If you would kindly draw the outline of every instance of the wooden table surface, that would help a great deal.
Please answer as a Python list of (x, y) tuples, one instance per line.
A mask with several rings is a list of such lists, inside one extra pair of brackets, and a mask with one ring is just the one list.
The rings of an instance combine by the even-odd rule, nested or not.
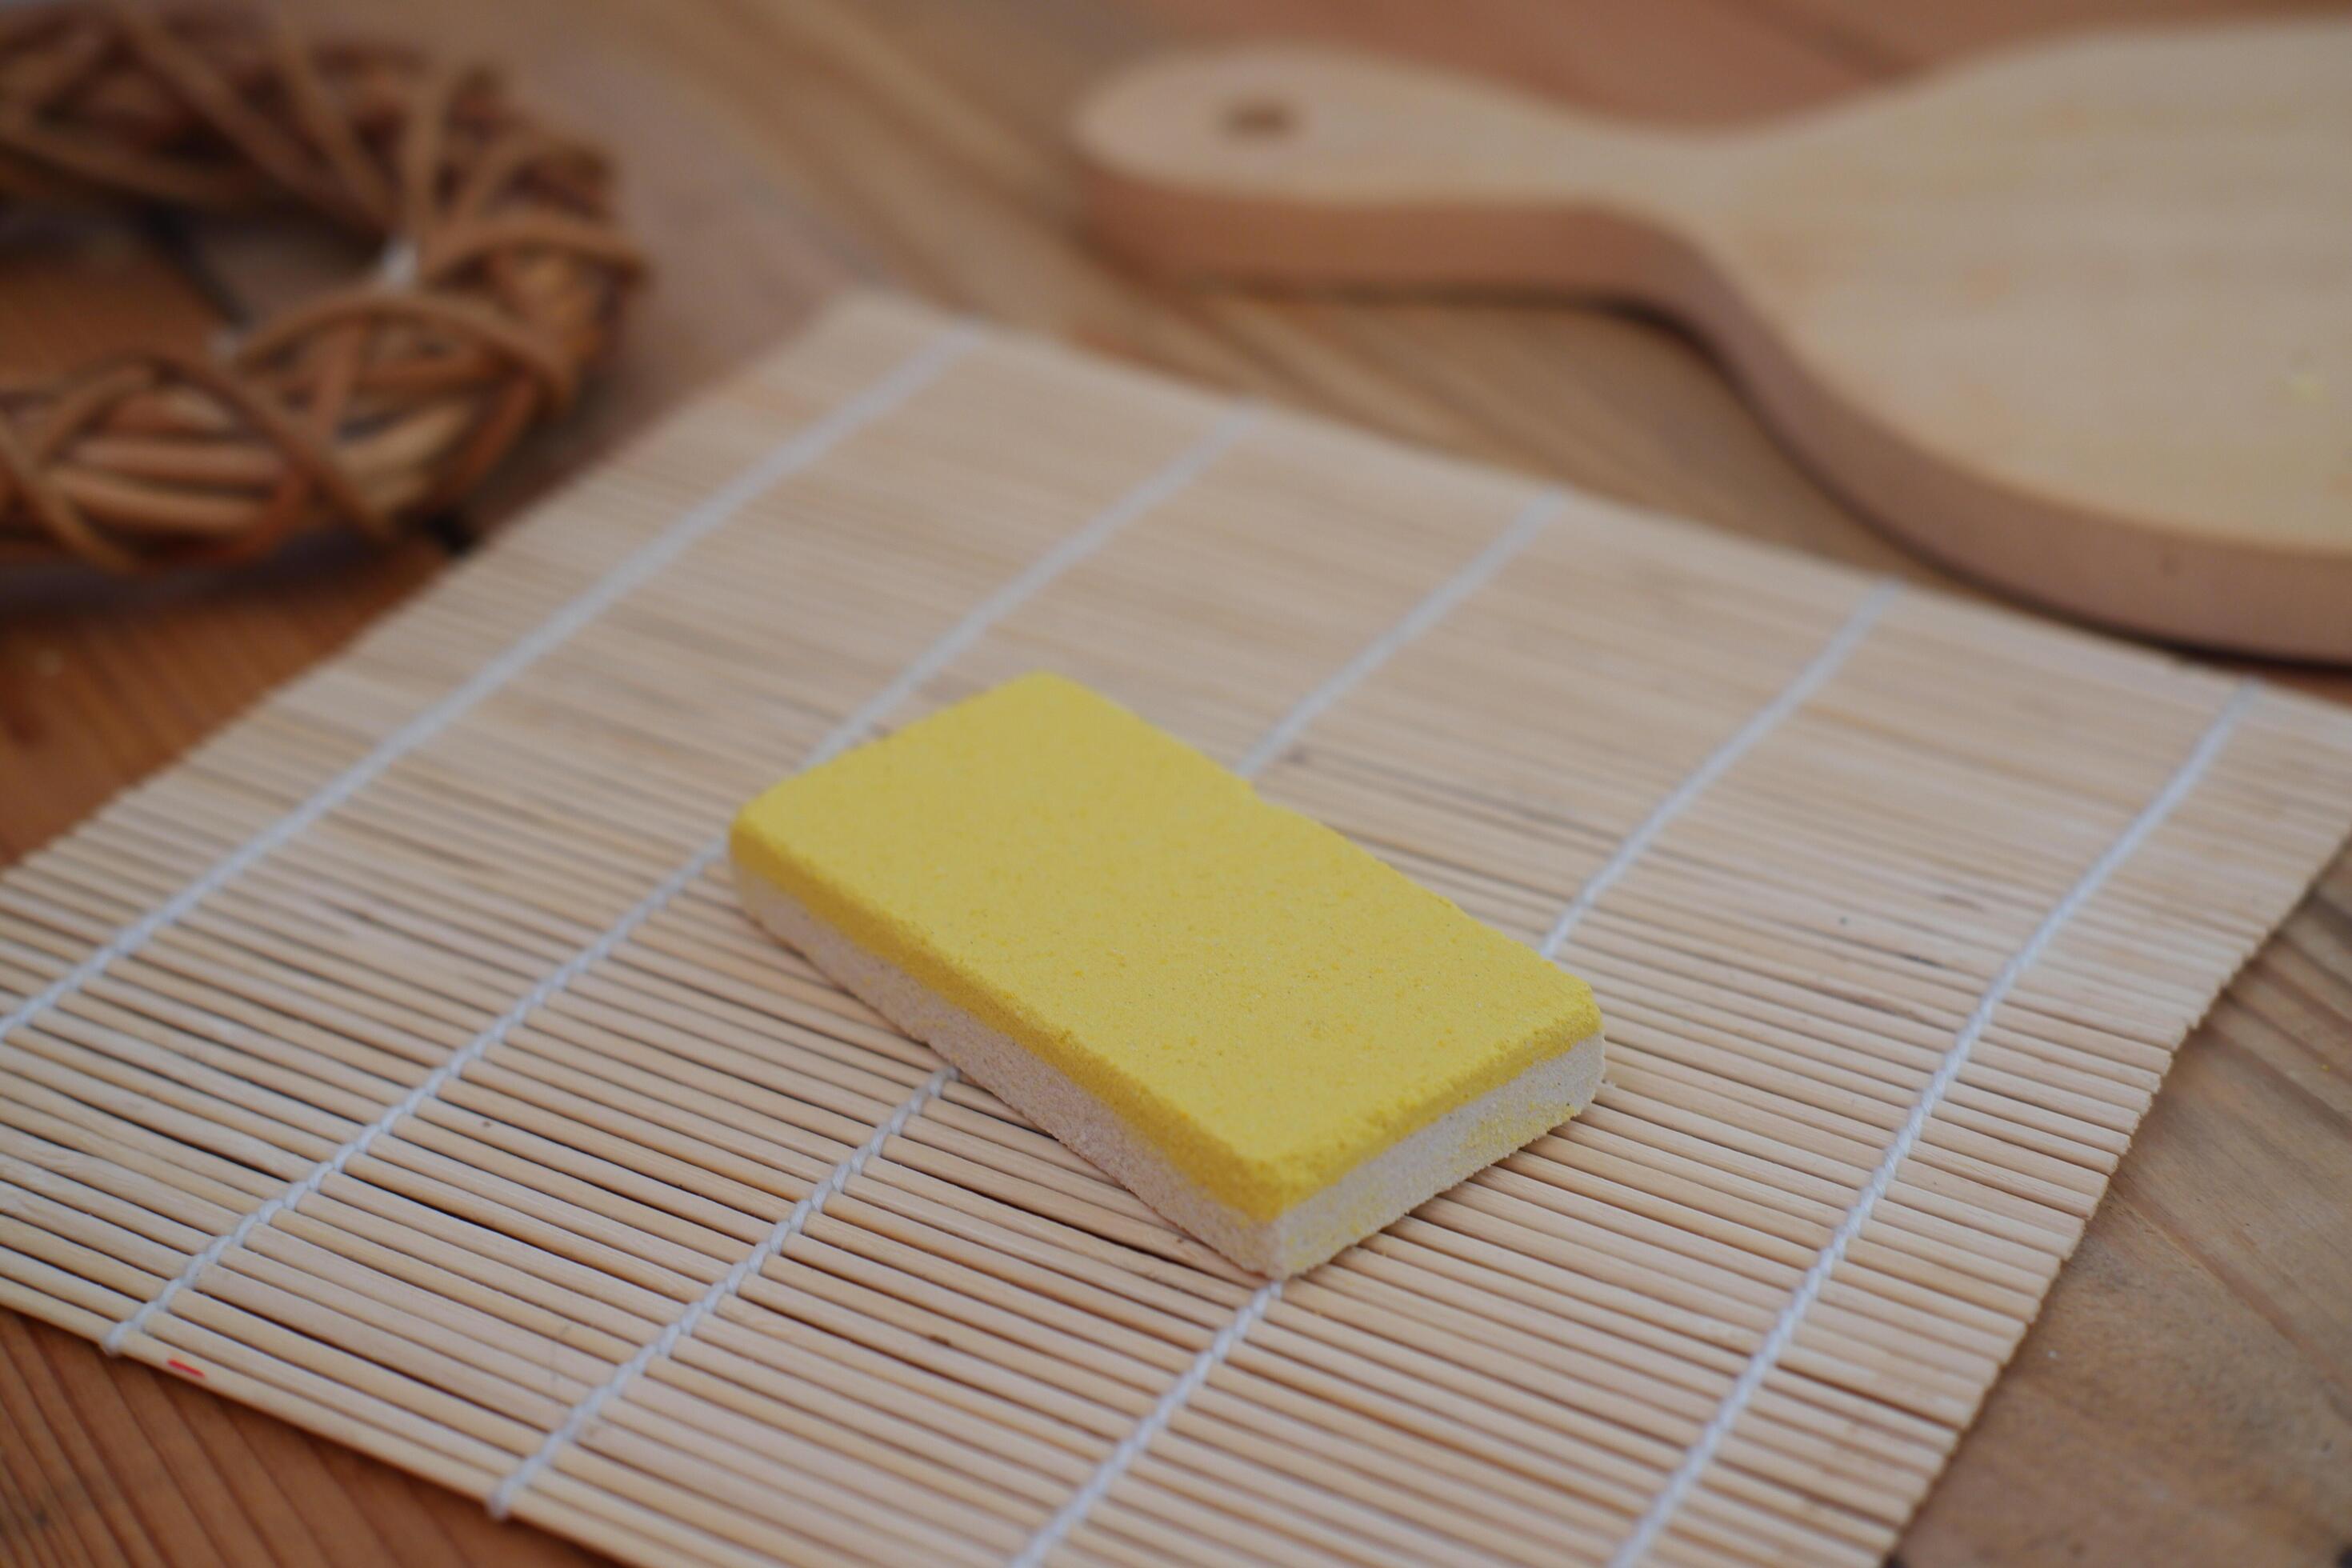
[[(1868, 566), (1939, 581), (1876, 535), (1780, 449), (1702, 352), (1661, 324), (1551, 301), (1349, 301), (1170, 290), (1121, 273), (1076, 241), (1060, 120), (1093, 74), (1169, 42), (1246, 33), (1336, 37), (1496, 73), (1585, 106), (1664, 121), (1726, 121), (1818, 102), (1986, 47), (2090, 22), (2225, 14), (2230, 0), (307, 0), (289, 7), (319, 26), (403, 34), (509, 65), (534, 100), (622, 148), (631, 220), (660, 267), (618, 363), (580, 415), (499, 476), (467, 520), (484, 527), (786, 332), (845, 281), (877, 279), (1141, 362)], [(2342, 857), (2189, 1043), (2080, 1249), (1899, 1552), (1914, 1568), (1960, 1563), (2352, 1563), (2352, 856)], [(472, 1502), (0, 1311), (0, 1561), (582, 1563), (588, 1554), (526, 1529), (492, 1525)], [(337, 645), (446, 562), (444, 546), (420, 539), (384, 553), (333, 544), (245, 574), (124, 586), (61, 574), (0, 584), (0, 864), (34, 847)], [(0, 370), (71, 362), (128, 334), (199, 343), (214, 321), (203, 279), (267, 302), (320, 268), (318, 255), (281, 258), (282, 233), (205, 235), (190, 259), (145, 237), (112, 232), (35, 235), (0, 254)], [(2352, 674), (2278, 670), (2276, 678), (2352, 701)]]

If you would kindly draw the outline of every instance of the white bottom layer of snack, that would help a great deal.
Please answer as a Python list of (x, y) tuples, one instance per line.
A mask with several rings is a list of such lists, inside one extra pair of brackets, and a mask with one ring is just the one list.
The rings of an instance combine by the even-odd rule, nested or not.
[(1597, 1033), (1424, 1127), (1269, 1221), (1254, 1218), (1203, 1192), (1097, 1100), (1050, 1064), (849, 940), (765, 879), (738, 867), (739, 895), (762, 926), (805, 954), (817, 968), (1137, 1194), (1162, 1215), (1247, 1269), (1280, 1278), (1312, 1268), (1582, 1110), (1599, 1087), (1604, 1047)]

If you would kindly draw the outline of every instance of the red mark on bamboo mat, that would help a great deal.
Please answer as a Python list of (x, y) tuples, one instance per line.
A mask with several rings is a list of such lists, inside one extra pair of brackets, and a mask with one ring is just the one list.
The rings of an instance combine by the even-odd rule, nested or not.
[(205, 1373), (199, 1368), (174, 1358), (171, 1358), (166, 1361), (167, 1367), (201, 1381), (206, 1377)]

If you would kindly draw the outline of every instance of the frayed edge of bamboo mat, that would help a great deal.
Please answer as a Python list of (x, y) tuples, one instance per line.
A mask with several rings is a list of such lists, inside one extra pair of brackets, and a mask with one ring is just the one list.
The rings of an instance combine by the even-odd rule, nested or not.
[[(2352, 721), (2154, 656), (1169, 384), (888, 300), (865, 300), (558, 498), (358, 645), (0, 882), (0, 1300), (627, 1559), (668, 1562), (1877, 1562), (1931, 1481), (2072, 1248), (2181, 1037), (2341, 840), (2352, 805)], [(734, 909), (714, 837), (738, 802), (786, 771), (1003, 678), (1043, 665), (1092, 682), (1592, 980), (1610, 1023), (1609, 1081), (1589, 1113), (1281, 1291), (1238, 1275), (755, 932)]]

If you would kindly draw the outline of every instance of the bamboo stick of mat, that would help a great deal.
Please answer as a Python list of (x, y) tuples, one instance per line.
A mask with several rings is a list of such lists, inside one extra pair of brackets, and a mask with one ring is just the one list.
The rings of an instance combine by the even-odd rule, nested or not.
[[(866, 298), (567, 491), (355, 647), (0, 882), (0, 1300), (636, 1562), (1877, 1562), (1929, 1484), (2071, 1250), (2185, 1031), (2330, 855), (2352, 816), (2352, 721), (2316, 705), (2033, 620), (1892, 587), (1701, 531)], [(845, 996), (738, 915), (712, 837), (736, 803), (787, 770), (1039, 665), (1097, 684), (1593, 981), (1612, 1026), (1609, 1082), (1588, 1113), (1280, 1292), (1241, 1275)]]

